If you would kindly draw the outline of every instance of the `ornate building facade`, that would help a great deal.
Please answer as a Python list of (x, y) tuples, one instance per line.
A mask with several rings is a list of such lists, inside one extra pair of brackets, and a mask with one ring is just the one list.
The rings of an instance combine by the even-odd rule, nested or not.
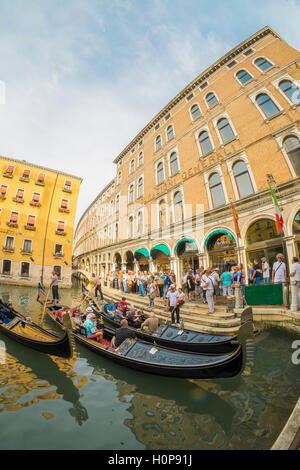
[[(145, 269), (154, 272), (172, 268), (178, 277), (186, 267), (220, 266), (242, 262), (244, 266), (255, 258), (266, 256), (272, 264), (276, 254), (285, 248), (288, 258), (300, 254), (300, 53), (289, 45), (270, 28), (265, 27), (235, 47), (198, 76), (170, 101), (138, 134), (115, 159), (116, 175), (90, 205), (80, 219), (75, 232), (74, 261), (81, 268), (104, 276), (110, 271), (122, 269), (134, 270)], [(284, 219), (284, 237), (277, 233), (269, 183), (275, 188)], [(238, 213), (241, 238), (237, 238), (231, 207), (232, 201)]]
[(0, 248), (1, 252), (0, 269), (0, 282), (22, 285), (36, 285), (41, 281), (48, 285), (51, 280), (51, 275), (53, 268), (58, 272), (60, 287), (71, 287), (73, 236), (77, 202), (80, 186), (82, 179), (74, 176), (23, 161), (5, 157), (0, 157)]

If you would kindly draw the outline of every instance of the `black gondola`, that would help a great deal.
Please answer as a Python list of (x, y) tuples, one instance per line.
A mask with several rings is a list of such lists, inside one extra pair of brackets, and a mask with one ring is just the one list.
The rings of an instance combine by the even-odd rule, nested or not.
[[(138, 339), (134, 341), (127, 339), (116, 349), (113, 349), (106, 343), (111, 341), (115, 331), (105, 327), (103, 329), (103, 337), (106, 344), (101, 344), (94, 340), (89, 339), (83, 334), (85, 329), (83, 328), (75, 332), (74, 337), (77, 342), (84, 345), (90, 350), (103, 357), (110, 359), (119, 364), (137, 370), (154, 374), (187, 378), (207, 379), (231, 377), (240, 373), (243, 367), (243, 350), (241, 345), (236, 344), (236, 349), (228, 353), (217, 355), (202, 354), (198, 353), (184, 352), (179, 350), (162, 347), (155, 347), (151, 344)], [(47, 314), (54, 320), (56, 324), (61, 326), (61, 321), (54, 316), (59, 306), (49, 304), (46, 308)], [(44, 300), (40, 298), (42, 293), (40, 289), (39, 296), (39, 300), (42, 304)], [(244, 324), (241, 329), (247, 325)]]
[[(0, 300), (0, 332), (16, 341), (16, 342), (40, 352), (65, 358), (71, 358), (73, 354), (72, 331), (70, 328), (66, 328), (64, 336), (60, 338), (36, 324), (28, 320), (22, 315), (13, 309), (11, 305)], [(65, 321), (67, 327), (67, 317)]]
[[(200, 353), (220, 354), (224, 353), (228, 353), (236, 349), (237, 335), (218, 335), (195, 331), (188, 329), (182, 330), (172, 325), (160, 324), (155, 333), (151, 334), (145, 331), (141, 331), (129, 326), (136, 334), (137, 337), (145, 341), (152, 343), (156, 342), (158, 345), (185, 351)], [(98, 304), (101, 309), (100, 311), (88, 290), (82, 285), (82, 291), (85, 297), (90, 299), (92, 303), (91, 305), (95, 313), (100, 315), (108, 322), (116, 328), (120, 328), (120, 321), (108, 317), (105, 309), (105, 305)]]

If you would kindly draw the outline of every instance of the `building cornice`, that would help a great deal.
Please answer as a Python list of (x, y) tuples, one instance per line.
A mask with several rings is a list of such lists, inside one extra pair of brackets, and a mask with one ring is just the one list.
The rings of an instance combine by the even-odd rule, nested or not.
[(81, 182), (83, 181), (83, 178), (72, 175), (61, 171), (52, 169), (36, 164), (28, 162), (25, 160), (21, 160), (14, 158), (4, 156), (0, 156), (0, 160), (4, 160), (7, 161), (12, 162), (26, 166), (28, 166), (46, 171), (49, 171), (53, 173), (58, 174), (77, 179)]

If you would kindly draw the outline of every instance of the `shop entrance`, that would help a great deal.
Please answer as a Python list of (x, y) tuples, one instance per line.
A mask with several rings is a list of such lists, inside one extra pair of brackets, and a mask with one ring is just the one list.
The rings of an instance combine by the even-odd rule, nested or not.
[(199, 268), (199, 264), (198, 249), (196, 245), (192, 240), (188, 239), (184, 239), (178, 243), (175, 248), (175, 252), (179, 259), (180, 272), (186, 271), (192, 269), (194, 273)]
[(151, 256), (155, 264), (155, 270), (156, 272), (163, 271), (169, 272), (170, 270), (170, 253), (169, 249), (166, 245), (162, 244), (158, 244), (160, 245), (157, 245), (151, 249)]
[(232, 234), (228, 232), (220, 230), (213, 233), (210, 237), (206, 242), (206, 247), (208, 252), (209, 258), (209, 266), (212, 268), (218, 267), (222, 271), (231, 269), (231, 266), (238, 265), (238, 256), (237, 251), (236, 242)]
[(260, 263), (262, 257), (266, 257), (271, 269), (276, 259), (276, 255), (283, 252), (283, 246), (281, 242), (280, 234), (277, 233), (276, 223), (270, 219), (261, 219), (251, 224), (247, 231), (245, 239), (245, 244), (247, 248), (247, 262), (253, 263), (254, 259), (257, 259)]

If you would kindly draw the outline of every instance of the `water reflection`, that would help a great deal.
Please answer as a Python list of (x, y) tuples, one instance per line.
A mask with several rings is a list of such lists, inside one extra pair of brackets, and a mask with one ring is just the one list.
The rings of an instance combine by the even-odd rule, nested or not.
[[(76, 422), (80, 425), (89, 418), (86, 408), (80, 402), (80, 394), (79, 390), (87, 381), (86, 377), (81, 379), (75, 386), (74, 381), (77, 375), (73, 370), (76, 358), (70, 360), (49, 356), (19, 345), (9, 339), (6, 339), (6, 364), (1, 366), (0, 371), (0, 383), (4, 390), (0, 395), (0, 399), (1, 411), (13, 411), (36, 404), (41, 400), (63, 399), (73, 405), (69, 410), (70, 415), (74, 417)], [(23, 397), (32, 392), (41, 390), (47, 390), (43, 393), (34, 396), (34, 398), (19, 402)], [(47, 389), (54, 387), (56, 389), (50, 391)]]

